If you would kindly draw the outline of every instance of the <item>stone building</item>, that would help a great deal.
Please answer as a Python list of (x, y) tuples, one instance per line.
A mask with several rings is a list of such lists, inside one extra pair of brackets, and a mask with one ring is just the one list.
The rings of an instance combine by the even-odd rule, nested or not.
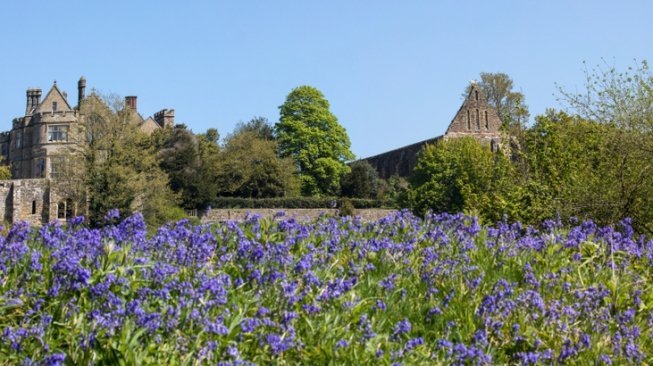
[[(71, 105), (65, 92), (61, 91), (55, 82), (41, 101), (42, 89), (28, 89), (26, 93), (26, 107), (24, 116), (13, 119), (10, 131), (0, 133), (0, 153), (11, 168), (12, 180), (0, 181), (0, 211), (5, 221), (10, 223), (20, 220), (27, 220), (36, 224), (42, 224), (57, 219), (65, 219), (84, 212), (85, 208), (78, 207), (67, 194), (70, 189), (62, 180), (68, 160), (87, 143), (86, 117), (80, 107), (89, 98), (99, 98), (93, 93), (86, 97), (86, 81), (83, 76), (78, 82), (78, 92), (76, 106)], [(125, 100), (125, 106), (133, 111), (133, 123), (137, 124), (142, 131), (149, 134), (158, 129), (174, 126), (174, 109), (164, 109), (147, 118), (143, 118), (137, 109), (137, 96), (127, 96)]]
[(461, 106), (449, 125), (444, 135), (431, 138), (406, 146), (370, 157), (363, 159), (376, 168), (380, 177), (386, 179), (392, 176), (409, 177), (416, 163), (418, 154), (425, 145), (432, 144), (443, 139), (471, 136), (486, 144), (494, 151), (498, 150), (501, 140), (501, 134), (500, 130), (501, 122), (496, 110), (489, 104), (482, 90), (476, 83), (472, 81), (467, 95)]

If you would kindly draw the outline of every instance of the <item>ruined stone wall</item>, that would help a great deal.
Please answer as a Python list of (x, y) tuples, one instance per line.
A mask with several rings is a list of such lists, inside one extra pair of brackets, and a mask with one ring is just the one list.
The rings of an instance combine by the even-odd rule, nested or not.
[(0, 220), (3, 222), (10, 223), (12, 219), (13, 207), (13, 184), (11, 180), (0, 180)]
[(48, 223), (52, 217), (50, 211), (51, 207), (50, 202), (50, 185), (48, 179), (21, 179), (1, 182), (9, 182), (13, 183), (12, 191), (12, 203), (11, 222), (14, 223), (20, 221), (28, 221), (34, 225), (42, 225)]
[[(255, 214), (278, 219), (286, 219), (291, 217), (301, 222), (310, 222), (324, 215), (333, 216), (337, 214), (337, 210), (333, 209), (212, 209), (200, 217), (202, 223), (214, 223), (230, 221), (242, 222), (248, 214)], [(356, 209), (355, 215), (360, 216), (363, 221), (375, 221), (391, 214), (397, 210), (389, 209)], [(283, 213), (282, 217), (279, 213)]]
[(425, 145), (436, 143), (441, 137), (437, 137), (417, 143), (364, 159), (362, 160), (369, 162), (377, 171), (380, 178), (387, 179), (392, 176), (407, 177), (410, 175), (417, 161), (417, 157), (419, 153)]
[(380, 177), (386, 179), (394, 175), (402, 177), (409, 177), (416, 164), (418, 154), (425, 145), (448, 139), (462, 137), (473, 137), (483, 144), (488, 145), (493, 151), (497, 151), (501, 142), (501, 134), (500, 129), (501, 121), (495, 109), (487, 103), (487, 99), (482, 90), (476, 83), (472, 83), (469, 88), (469, 93), (449, 125), (444, 135), (433, 138), (384, 153), (364, 159), (375, 167)]

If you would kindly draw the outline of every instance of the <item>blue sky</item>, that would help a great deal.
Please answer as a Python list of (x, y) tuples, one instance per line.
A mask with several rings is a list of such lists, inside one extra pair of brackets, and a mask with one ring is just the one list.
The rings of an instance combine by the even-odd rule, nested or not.
[(175, 108), (177, 122), (184, 122), (197, 133), (215, 126), (224, 137), (238, 123), (260, 115), (275, 123), (278, 119), (278, 107), (294, 87), (307, 84), (320, 89), (331, 103), (331, 109), (349, 133), (353, 152), (361, 158), (442, 134), (459, 107), (465, 86), (481, 72), (504, 72), (512, 76), (517, 90), (524, 93), (532, 116), (561, 105), (556, 101), (556, 83), (572, 90), (583, 88), (585, 61), (591, 66), (605, 62), (621, 69), (634, 64), (634, 59), (653, 61), (651, 16), (653, 1), (394, 1), (387, 0), (271, 1), (104, 1), (4, 1), (0, 15), (0, 130), (10, 130), (11, 119), (24, 113), (26, 88), (41, 87), (46, 93), (54, 80), (76, 101), (76, 81), (84, 74), (89, 88), (120, 95), (138, 95), (139, 112), (147, 116), (163, 108)]

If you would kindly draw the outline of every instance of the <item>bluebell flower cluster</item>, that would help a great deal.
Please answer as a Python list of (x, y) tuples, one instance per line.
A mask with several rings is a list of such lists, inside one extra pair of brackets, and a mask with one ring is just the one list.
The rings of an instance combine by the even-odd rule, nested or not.
[(635, 233), (628, 218), (613, 227), (599, 227), (591, 221), (575, 222), (570, 228), (552, 219), (535, 228), (505, 221), (484, 227), (478, 219), (461, 214), (431, 214), (422, 219), (403, 210), (374, 222), (363, 222), (358, 218), (323, 217), (311, 223), (301, 223), (281, 213), (267, 219), (251, 214), (244, 223), (228, 222), (217, 225), (193, 225), (187, 220), (170, 223), (149, 234), (141, 214), (123, 217), (115, 209), (106, 214), (106, 226), (96, 229), (87, 228), (83, 217), (34, 229), (24, 222), (2, 230), (0, 241), (0, 364), (47, 365), (80, 364), (217, 364), (221, 365), (290, 364), (450, 364), (469, 365), (512, 364), (647, 364), (653, 362), (653, 277), (653, 241)]

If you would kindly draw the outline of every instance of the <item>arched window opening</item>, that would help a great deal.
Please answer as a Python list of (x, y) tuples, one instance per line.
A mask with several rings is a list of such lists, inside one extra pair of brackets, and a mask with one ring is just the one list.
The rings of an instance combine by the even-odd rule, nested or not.
[(75, 215), (74, 205), (73, 200), (69, 198), (69, 199), (66, 200), (66, 218), (69, 219), (74, 217)]
[(31, 213), (32, 215), (36, 214), (37, 210), (37, 207), (36, 200), (33, 200), (32, 203), (32, 208)]
[(467, 129), (470, 130), (471, 130), (471, 121), (470, 112), (471, 111), (467, 110)]
[(489, 130), (489, 126), (488, 115), (487, 109), (485, 112), (484, 110), (484, 114), (485, 126), (486, 130)]
[(476, 129), (479, 130), (480, 130), (480, 124), (479, 111), (480, 110), (476, 109)]
[(478, 91), (475, 91), (475, 100), (478, 101), (479, 99), (479, 95)]
[(57, 218), (60, 219), (65, 219), (66, 211), (66, 207), (65, 202), (59, 202), (57, 205)]

